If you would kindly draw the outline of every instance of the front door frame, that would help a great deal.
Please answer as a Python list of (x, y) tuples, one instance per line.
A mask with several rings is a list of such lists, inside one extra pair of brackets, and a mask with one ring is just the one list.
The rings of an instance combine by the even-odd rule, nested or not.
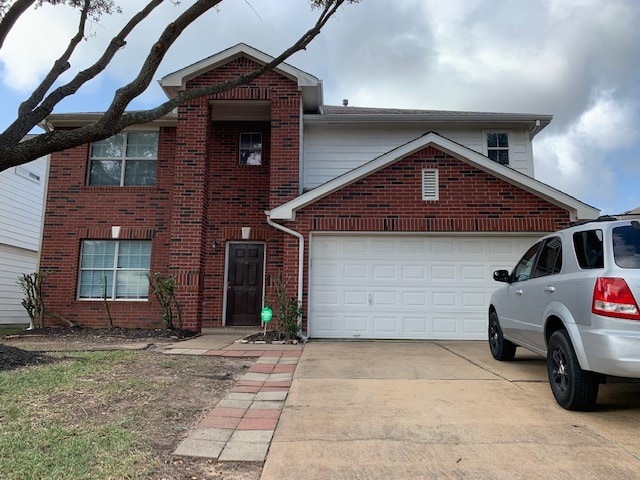
[(249, 240), (245, 241), (230, 241), (226, 242), (225, 249), (224, 274), (223, 289), (223, 300), (222, 325), (227, 327), (227, 311), (228, 289), (227, 287), (228, 283), (229, 263), (230, 259), (229, 257), (231, 245), (242, 244), (256, 244), (263, 245), (263, 264), (262, 295), (262, 306), (264, 307), (265, 296), (266, 292), (266, 285), (267, 245), (265, 241), (256, 241)]

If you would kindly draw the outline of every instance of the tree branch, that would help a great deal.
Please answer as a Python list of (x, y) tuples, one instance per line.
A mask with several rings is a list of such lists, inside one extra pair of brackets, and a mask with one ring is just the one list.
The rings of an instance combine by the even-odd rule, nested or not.
[[(120, 130), (131, 125), (141, 123), (147, 123), (162, 117), (178, 106), (186, 102), (202, 96), (225, 92), (249, 83), (264, 74), (274, 69), (292, 55), (300, 50), (304, 50), (319, 33), (326, 23), (346, 0), (332, 0), (326, 4), (315, 25), (301, 36), (298, 41), (264, 66), (237, 78), (220, 84), (182, 92), (154, 109), (129, 113), (121, 115), (117, 125)], [(114, 101), (129, 103), (137, 94), (130, 98), (132, 92), (128, 91), (127, 86), (119, 91)], [(100, 122), (106, 120), (106, 114)], [(117, 99), (119, 94), (121, 98)]]
[(31, 96), (20, 105), (18, 112), (18, 116), (24, 116), (38, 104), (60, 75), (70, 68), (69, 59), (84, 36), (86, 21), (88, 17), (90, 6), (90, 0), (84, 0), (84, 4), (81, 10), (80, 17), (76, 34), (70, 41), (68, 46), (64, 53), (54, 63), (50, 71), (39, 85), (33, 92)]
[[(322, 2), (323, 9), (314, 26), (303, 34), (298, 41), (270, 62), (251, 72), (220, 84), (182, 92), (155, 108), (143, 111), (125, 112), (129, 103), (143, 92), (150, 83), (167, 51), (186, 27), (207, 11), (221, 2), (221, 0), (198, 0), (172, 23), (167, 26), (149, 53), (136, 78), (131, 82), (117, 91), (111, 104), (99, 120), (91, 124), (69, 130), (54, 130), (19, 143), (7, 141), (8, 128), (0, 137), (0, 171), (13, 166), (22, 164), (53, 152), (63, 150), (110, 137), (130, 125), (147, 123), (158, 119), (169, 113), (179, 105), (199, 97), (228, 91), (251, 82), (260, 76), (274, 69), (294, 53), (304, 49), (316, 37), (327, 22), (345, 2), (353, 2), (358, 0), (329, 0), (325, 2), (311, 1), (318, 6)], [(105, 69), (131, 30), (164, 0), (153, 0), (132, 19), (112, 41), (100, 59), (92, 66), (77, 75), (73, 80), (53, 91), (42, 104), (30, 113), (28, 122), (23, 122), (20, 130), (26, 133), (49, 114), (60, 100), (76, 92), (84, 83)], [(18, 119), (10, 128), (19, 128)], [(24, 131), (25, 124), (30, 124), (28, 129)]]
[(20, 16), (30, 7), (34, 4), (36, 0), (17, 0), (14, 4), (10, 6), (6, 13), (0, 21), (0, 51), (7, 36)]
[(165, 0), (151, 0), (145, 7), (133, 17), (111, 41), (100, 58), (92, 66), (78, 73), (70, 82), (57, 88), (46, 97), (40, 105), (18, 117), (0, 136), (0, 145), (4, 145), (17, 142), (49, 115), (60, 101), (67, 97), (76, 93), (79, 88), (102, 72), (109, 64), (119, 49), (126, 45), (126, 38), (136, 26), (149, 16), (148, 15)]

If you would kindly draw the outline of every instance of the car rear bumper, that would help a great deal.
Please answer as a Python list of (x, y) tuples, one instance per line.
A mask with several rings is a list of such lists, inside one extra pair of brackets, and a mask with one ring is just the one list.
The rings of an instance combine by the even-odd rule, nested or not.
[(590, 326), (578, 326), (582, 340), (585, 355), (588, 362), (587, 370), (608, 375), (632, 378), (640, 378), (640, 321), (628, 320), (620, 320), (592, 314), (592, 321)]

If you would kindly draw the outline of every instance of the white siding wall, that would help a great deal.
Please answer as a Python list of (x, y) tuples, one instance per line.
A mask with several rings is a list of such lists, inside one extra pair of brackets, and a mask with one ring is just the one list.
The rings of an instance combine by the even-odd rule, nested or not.
[[(304, 175), (303, 179), (304, 189), (310, 189), (349, 171), (401, 145), (426, 133), (430, 129), (423, 126), (413, 126), (318, 124), (306, 124), (304, 130)], [(533, 177), (533, 164), (528, 132), (521, 130), (508, 130), (510, 137), (510, 167)], [(437, 129), (430, 127), (435, 132), (480, 153), (486, 154), (485, 149), (484, 133), (491, 129), (449, 128)], [(492, 131), (507, 131), (497, 128)]]
[[(0, 173), (0, 324), (28, 323), (28, 316), (21, 304), (22, 292), (16, 283), (20, 274), (36, 271), (39, 252), (46, 179), (45, 179), (47, 163), (45, 157), (19, 167), (18, 173), (14, 167)], [(34, 176), (39, 177), (39, 181)]]
[(34, 251), (38, 251), (39, 247), (42, 218), (46, 168), (46, 159), (42, 158), (19, 167), (21, 171), (28, 177), (29, 172), (39, 177), (39, 183), (16, 172), (16, 168), (11, 168), (0, 173), (0, 243)]
[(19, 276), (23, 273), (28, 273), (36, 271), (38, 252), (21, 249), (14, 247), (0, 244), (0, 325), (7, 324), (25, 324), (30, 322), (26, 311), (21, 304), (23, 296), (22, 291), (16, 282)]

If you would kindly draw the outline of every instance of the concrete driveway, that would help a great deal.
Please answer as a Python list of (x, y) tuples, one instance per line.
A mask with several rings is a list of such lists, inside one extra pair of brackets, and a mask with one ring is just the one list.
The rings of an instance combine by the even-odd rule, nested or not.
[(544, 359), (520, 349), (514, 362), (504, 363), (493, 361), (485, 342), (312, 342), (306, 345), (268, 454), (262, 480), (303, 479), (526, 479), (535, 478), (562, 479), (640, 479), (640, 385), (606, 385), (601, 387), (598, 412), (570, 413), (557, 406), (548, 388)]

